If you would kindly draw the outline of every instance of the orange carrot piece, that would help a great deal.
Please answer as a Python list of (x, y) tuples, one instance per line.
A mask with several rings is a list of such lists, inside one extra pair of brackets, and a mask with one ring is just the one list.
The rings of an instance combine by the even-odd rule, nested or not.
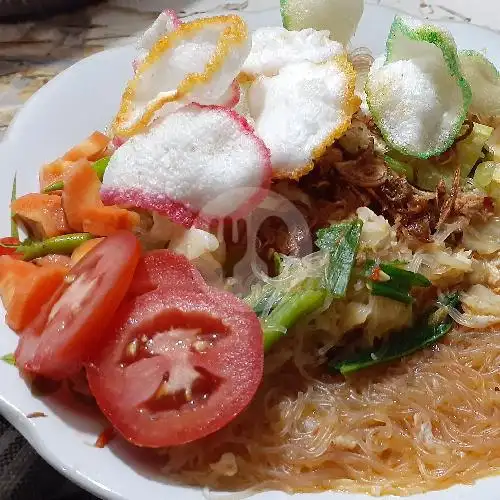
[(44, 165), (39, 174), (40, 191), (43, 191), (47, 187), (55, 182), (61, 181), (69, 169), (77, 162), (83, 160), (93, 162), (105, 156), (106, 151), (111, 139), (100, 132), (96, 131), (79, 144), (68, 151), (60, 158), (51, 163)]
[(116, 206), (101, 206), (103, 207), (90, 208), (83, 212), (84, 219), (83, 222), (83, 232), (87, 232), (99, 236), (108, 236), (120, 230), (125, 230), (132, 231), (140, 222), (140, 217), (137, 213), (120, 208)]
[(107, 147), (111, 139), (102, 133), (96, 131), (81, 143), (71, 149), (63, 156), (62, 160), (74, 162), (83, 159), (94, 161), (102, 157), (102, 154)]
[(65, 161), (59, 159), (51, 163), (44, 165), (41, 169), (39, 173), (39, 179), (40, 191), (44, 191), (47, 187), (54, 183), (62, 180), (66, 171), (73, 166), (73, 162)]
[(78, 262), (84, 257), (99, 243), (105, 239), (103, 238), (95, 238), (84, 243), (74, 250), (71, 256), (71, 262), (73, 266)]
[(16, 221), (27, 229), (28, 233), (36, 239), (41, 240), (66, 234), (71, 231), (66, 219), (60, 196), (46, 194), (34, 193), (20, 197), (11, 204), (11, 209), (15, 216)]
[(62, 199), (63, 205), (69, 225), (77, 232), (89, 232), (97, 236), (107, 236), (121, 229), (132, 230), (140, 223), (139, 214), (114, 206), (105, 207), (100, 198), (101, 183), (96, 173), (89, 164), (78, 164), (65, 176)]
[(67, 270), (57, 267), (39, 267), (32, 263), (17, 260), (3, 255), (0, 259), (0, 296), (6, 310), (6, 322), (13, 330), (19, 333), (39, 314), (42, 307), (51, 297), (63, 282)]
[(91, 207), (97, 207), (103, 205), (99, 195), (99, 192), (101, 184), (95, 172), (90, 165), (81, 163), (67, 173), (64, 179), (64, 187), (62, 197), (63, 206), (69, 224), (74, 231), (79, 232), (83, 232), (83, 217), (82, 212)]

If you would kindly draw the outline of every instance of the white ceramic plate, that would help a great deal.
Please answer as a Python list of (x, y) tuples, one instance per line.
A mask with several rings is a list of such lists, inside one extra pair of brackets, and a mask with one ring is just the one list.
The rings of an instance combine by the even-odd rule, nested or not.
[[(167, 499), (200, 500), (204, 498), (200, 490), (169, 485), (159, 472), (159, 465), (149, 463), (142, 454), (117, 440), (105, 449), (96, 449), (92, 445), (106, 423), (84, 406), (75, 406), (74, 401), (59, 397), (35, 398), (19, 376), (16, 369), (4, 363), (0, 363), (0, 411), (30, 442), (49, 463), (76, 483), (103, 498), (126, 500), (154, 500)], [(80, 62), (53, 80), (33, 96), (13, 122), (0, 149), (0, 163), (2, 170), (2, 181), (0, 185), (0, 235), (7, 235), (9, 231), (8, 210), (12, 178), (16, 169), (18, 173), (18, 194), (37, 190), (37, 173), (40, 165), (59, 156), (94, 130), (104, 129), (116, 111), (122, 90), (131, 73), (131, 62), (134, 51), (130, 46), (102, 52)], [(367, 46), (376, 54), (381, 53), (395, 11), (368, 5), (354, 43), (355, 46)], [(453, 32), (460, 48), (481, 50), (486, 49), (490, 58), (500, 66), (500, 37), (491, 31), (472, 26), (448, 23), (447, 27)], [(500, 477), (481, 481), (474, 486), (459, 486), (447, 491), (419, 495), (413, 498), (429, 500), (478, 500), (499, 498), (500, 481)], [(279, 11), (273, 10), (246, 14), (250, 27), (280, 24)], [(15, 349), (17, 338), (6, 325), (0, 324), (0, 356)], [(325, 493), (297, 495), (299, 499), (362, 500), (367, 496)], [(276, 500), (290, 498), (285, 494), (278, 492), (266, 492), (256, 496), (254, 500)], [(45, 412), (49, 418), (28, 419), (24, 416), (35, 411)]]

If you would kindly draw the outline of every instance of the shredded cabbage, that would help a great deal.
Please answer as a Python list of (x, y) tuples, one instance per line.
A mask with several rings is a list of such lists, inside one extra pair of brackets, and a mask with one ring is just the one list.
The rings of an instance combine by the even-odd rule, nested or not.
[(461, 249), (454, 251), (450, 248), (443, 245), (430, 244), (432, 245), (427, 245), (419, 257), (423, 266), (421, 272), (437, 286), (444, 288), (453, 286), (462, 282), (465, 275), (472, 272), (472, 263), (471, 252)]
[(374, 251), (386, 249), (391, 245), (392, 240), (391, 227), (387, 220), (382, 216), (377, 215), (367, 207), (361, 207), (356, 211), (358, 218), (362, 220), (363, 224), (363, 228), (361, 234), (361, 248), (367, 248)]
[(464, 231), (463, 236), (463, 244), (466, 249), (473, 250), (484, 255), (490, 255), (500, 250), (500, 217), (492, 217), (488, 222), (468, 226)]
[(382, 339), (386, 337), (391, 333), (402, 330), (411, 325), (412, 319), (412, 306), (385, 297), (375, 296), (371, 296), (369, 303), (370, 310), (364, 330), (364, 339), (368, 345), (373, 345), (375, 339)]

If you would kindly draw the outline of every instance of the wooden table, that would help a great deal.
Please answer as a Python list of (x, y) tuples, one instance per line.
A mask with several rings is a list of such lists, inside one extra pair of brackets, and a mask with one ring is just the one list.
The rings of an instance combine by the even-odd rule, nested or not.
[[(82, 11), (56, 16), (47, 20), (17, 24), (0, 24), (0, 139), (13, 116), (28, 98), (55, 75), (81, 58), (109, 47), (129, 43), (148, 25), (153, 21), (159, 11), (167, 7), (176, 9), (181, 17), (223, 9), (235, 11), (255, 11), (267, 9), (278, 4), (278, 0), (184, 0), (111, 0)], [(483, 25), (500, 32), (500, 11), (497, 0), (438, 0), (434, 1), (414, 0), (367, 0), (368, 3), (378, 4), (397, 8), (411, 14), (432, 19), (449, 19)]]

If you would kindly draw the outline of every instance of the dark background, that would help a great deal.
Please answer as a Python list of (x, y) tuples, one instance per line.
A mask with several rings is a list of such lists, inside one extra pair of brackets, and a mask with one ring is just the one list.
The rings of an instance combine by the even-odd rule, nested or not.
[(36, 453), (20, 434), (14, 429), (0, 415), (0, 500), (97, 500), (94, 496), (82, 490), (68, 481), (45, 462)]

